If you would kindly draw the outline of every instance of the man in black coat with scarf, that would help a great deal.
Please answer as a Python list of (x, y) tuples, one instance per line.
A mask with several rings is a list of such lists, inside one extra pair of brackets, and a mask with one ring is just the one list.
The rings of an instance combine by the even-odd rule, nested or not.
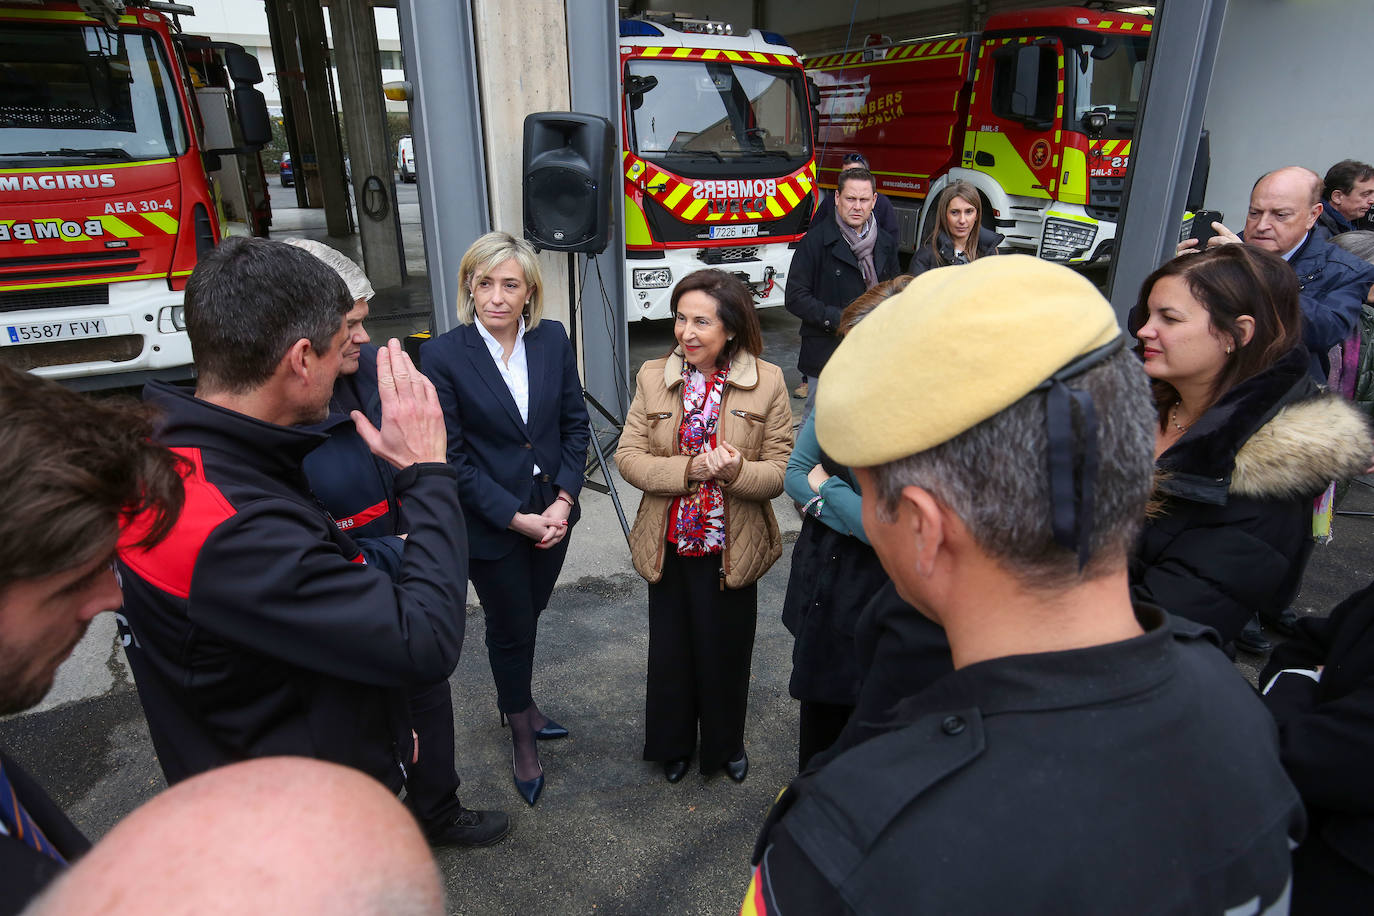
[(850, 168), (839, 173), (834, 217), (815, 222), (795, 250), (786, 282), (785, 303), (787, 310), (802, 320), (798, 369), (811, 380), (805, 413), (809, 416), (817, 388), (815, 381), (839, 342), (837, 334), (841, 313), (854, 299), (880, 282), (899, 275), (896, 239), (879, 225), (873, 214), (877, 197), (875, 177), (865, 168)]

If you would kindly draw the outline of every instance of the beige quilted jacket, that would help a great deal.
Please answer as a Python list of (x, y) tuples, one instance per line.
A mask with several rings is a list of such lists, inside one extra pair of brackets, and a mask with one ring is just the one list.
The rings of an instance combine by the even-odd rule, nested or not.
[[(735, 479), (724, 486), (726, 542), (722, 559), (722, 573), (725, 587), (740, 588), (758, 580), (782, 554), (781, 536), (769, 501), (782, 492), (785, 467), (793, 445), (791, 405), (781, 369), (741, 351), (735, 358), (722, 397), (716, 440), (728, 442), (742, 453), (743, 462)], [(683, 361), (680, 349), (667, 357), (647, 361), (638, 372), (637, 388), (615, 458), (621, 477), (644, 492), (631, 534), (632, 559), (636, 570), (651, 584), (661, 578), (669, 511), (675, 497), (689, 495), (698, 484), (687, 480), (689, 457), (678, 453), (678, 433), (683, 411), (680, 387)]]

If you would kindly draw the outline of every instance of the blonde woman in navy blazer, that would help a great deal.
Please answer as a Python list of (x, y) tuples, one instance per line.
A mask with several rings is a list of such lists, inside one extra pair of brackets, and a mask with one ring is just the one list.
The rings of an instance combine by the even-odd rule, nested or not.
[(513, 779), (524, 800), (534, 806), (545, 784), (536, 741), (567, 736), (567, 730), (543, 714), (532, 697), (531, 684), (537, 622), (550, 597), (566, 554), (569, 534), (580, 516), (577, 504), (589, 441), (588, 420), (573, 352), (562, 324), (542, 319), (542, 284), (537, 257), (531, 245), (504, 232), (491, 232), (475, 241), (460, 262), (459, 326), (422, 346), (422, 366), (438, 391), (448, 429), (448, 460), (456, 469), (469, 542), (470, 577), (485, 613), (487, 648), (502, 717), (511, 726)]

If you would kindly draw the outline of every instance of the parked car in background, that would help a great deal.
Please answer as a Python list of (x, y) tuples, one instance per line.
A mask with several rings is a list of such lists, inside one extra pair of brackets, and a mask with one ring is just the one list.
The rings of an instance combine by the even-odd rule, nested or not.
[(290, 153), (283, 153), (280, 162), (280, 182), (283, 187), (289, 187), (294, 185), (294, 172)]
[(414, 183), (416, 179), (416, 171), (412, 137), (408, 135), (401, 138), (398, 144), (397, 157), (397, 166), (401, 180), (407, 183)]

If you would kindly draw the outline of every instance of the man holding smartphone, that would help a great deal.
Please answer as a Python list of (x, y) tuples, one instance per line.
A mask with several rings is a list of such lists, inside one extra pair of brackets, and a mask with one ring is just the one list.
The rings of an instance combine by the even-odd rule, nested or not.
[[(1324, 384), (1329, 373), (1328, 350), (1350, 337), (1358, 325), (1362, 306), (1374, 283), (1374, 266), (1329, 243), (1315, 227), (1322, 212), (1323, 180), (1313, 170), (1291, 165), (1262, 175), (1252, 190), (1243, 235), (1235, 234), (1218, 220), (1209, 224), (1217, 234), (1201, 245), (1196, 237), (1183, 240), (1176, 248), (1177, 255), (1223, 244), (1245, 243), (1281, 255), (1295, 271), (1299, 280), (1303, 317), (1303, 340), (1311, 355), (1310, 374)], [(1195, 233), (1199, 228), (1200, 217), (1195, 217)]]

